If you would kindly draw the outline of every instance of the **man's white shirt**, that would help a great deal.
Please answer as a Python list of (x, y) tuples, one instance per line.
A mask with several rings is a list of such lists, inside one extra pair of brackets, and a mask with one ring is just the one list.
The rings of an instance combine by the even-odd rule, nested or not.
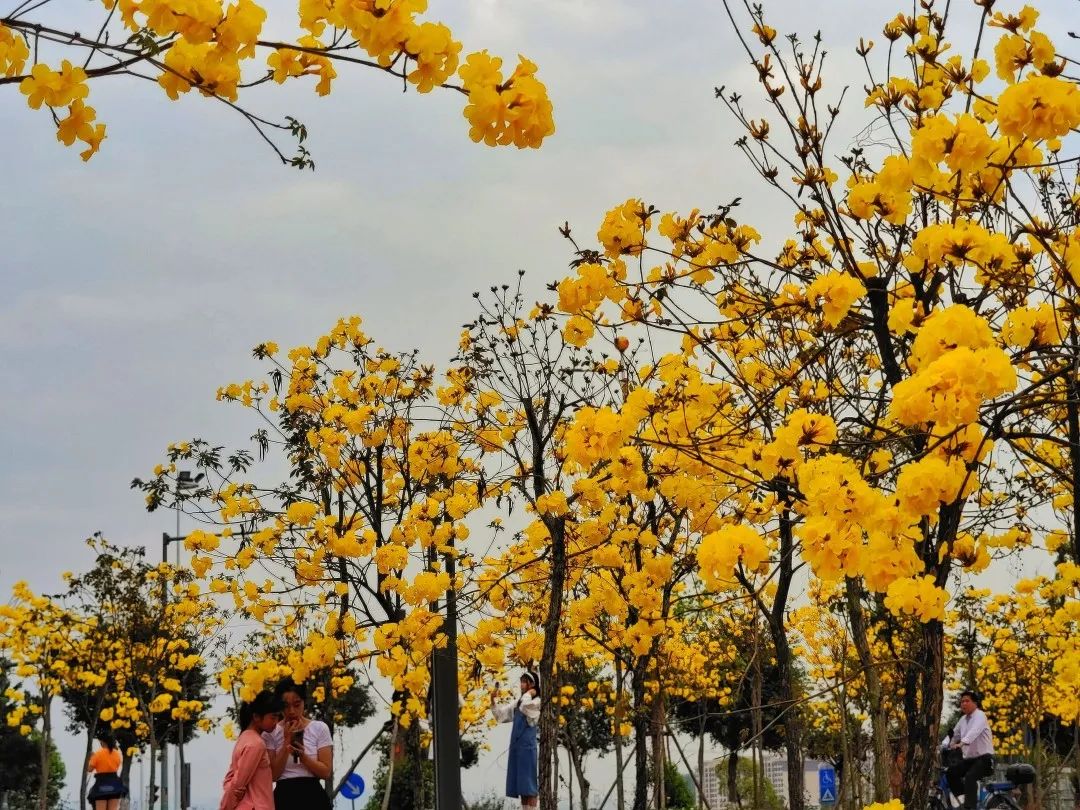
[(992, 733), (985, 713), (977, 708), (970, 714), (962, 717), (953, 730), (951, 738), (952, 742), (960, 742), (963, 758), (970, 759), (994, 753)]

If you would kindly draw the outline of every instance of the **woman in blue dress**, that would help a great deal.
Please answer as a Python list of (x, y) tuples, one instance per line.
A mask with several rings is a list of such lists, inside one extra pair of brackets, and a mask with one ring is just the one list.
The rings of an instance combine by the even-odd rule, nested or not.
[(538, 752), (537, 725), (540, 713), (540, 680), (537, 672), (527, 671), (520, 678), (520, 696), (515, 702), (497, 706), (493, 694), (491, 698), (491, 707), (496, 720), (501, 723), (513, 723), (507, 759), (506, 796), (513, 798), (520, 798), (522, 807), (536, 807), (538, 803)]

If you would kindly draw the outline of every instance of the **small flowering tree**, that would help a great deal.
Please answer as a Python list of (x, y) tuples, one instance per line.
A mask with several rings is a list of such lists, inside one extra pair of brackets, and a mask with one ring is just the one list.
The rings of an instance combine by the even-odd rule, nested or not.
[[(14, 673), (30, 688), (13, 692), (6, 722), (26, 736), (37, 728), (41, 759), (42, 785), (49, 784), (49, 752), (53, 730), (53, 698), (62, 697), (68, 702), (73, 725), (87, 730), (87, 757), (95, 731), (105, 728), (113, 732), (131, 755), (149, 746), (151, 753), (168, 737), (175, 737), (179, 723), (186, 723), (189, 736), (198, 724), (206, 727), (203, 687), (207, 648), (220, 623), (215, 609), (184, 576), (167, 566), (153, 567), (142, 562), (142, 551), (116, 549), (97, 537), (88, 542), (100, 553), (95, 567), (82, 576), (67, 575), (69, 590), (56, 598), (37, 595), (23, 582), (15, 586), (11, 603), (0, 608), (0, 646), (15, 665)], [(39, 807), (45, 808), (45, 792), (39, 792)], [(170, 601), (162, 599), (165, 587), (172, 591)]]
[[(68, 576), (63, 601), (76, 614), (93, 617), (94, 632), (89, 659), (79, 662), (80, 677), (61, 688), (72, 731), (85, 731), (86, 744), (81, 772), (85, 772), (95, 736), (101, 729), (109, 730), (129, 754), (159, 747), (163, 742), (187, 741), (212, 723), (206, 712), (209, 703), (208, 672), (215, 648), (219, 617), (213, 606), (190, 587), (189, 577), (168, 568), (147, 564), (143, 548), (119, 548), (96, 536), (90, 541), (97, 554), (94, 566), (82, 574)], [(133, 757), (127, 756), (121, 776), (127, 783)], [(162, 601), (162, 588), (173, 590), (169, 600)], [(80, 801), (85, 801), (85, 779), (80, 789)]]
[[(260, 652), (230, 657), (218, 680), (244, 700), (285, 675), (300, 683), (329, 672), (324, 697), (337, 698), (350, 689), (359, 675), (370, 679), (376, 672), (391, 684), (384, 704), (401, 738), (416, 750), (421, 744), (417, 721), (428, 717), (433, 652), (448, 644), (441, 606), (451, 590), (464, 588), (469, 556), (457, 545), (469, 535), (464, 518), (476, 509), (484, 482), (433, 404), (434, 372), (413, 353), (392, 353), (376, 346), (355, 317), (343, 319), (310, 346), (296, 347), (282, 360), (274, 343), (260, 344), (254, 354), (269, 365), (266, 382), (247, 381), (222, 387), (218, 398), (249, 408), (258, 425), (251, 448), (228, 453), (200, 439), (174, 444), (152, 478), (133, 482), (145, 492), (149, 508), (178, 505), (203, 524), (184, 539), (193, 572), (211, 591), (231, 598), (238, 614), (260, 623), (279, 643)], [(175, 466), (182, 463), (206, 474), (198, 490), (177, 493)], [(284, 480), (260, 480), (257, 459), (283, 458), (290, 472)], [(409, 777), (420, 785), (419, 765)]]

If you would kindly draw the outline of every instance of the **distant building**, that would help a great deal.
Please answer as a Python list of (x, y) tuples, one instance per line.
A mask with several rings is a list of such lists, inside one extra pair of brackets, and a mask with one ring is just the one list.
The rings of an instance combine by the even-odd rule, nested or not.
[(725, 778), (727, 757), (722, 757), (705, 762), (705, 771), (702, 777), (702, 794), (706, 803), (711, 810), (719, 810), (727, 807), (726, 776)]
[[(766, 755), (764, 763), (765, 775), (784, 804), (790, 806), (787, 779), (787, 758)], [(818, 769), (828, 764), (815, 759), (805, 759), (803, 763), (804, 791), (804, 803), (807, 808), (820, 807)]]
[[(705, 763), (702, 790), (703, 796), (711, 810), (732, 810), (736, 804), (728, 801), (727, 784), (727, 771), (728, 757), (724, 756)], [(766, 753), (764, 760), (764, 775), (785, 805), (790, 806), (787, 779), (787, 758)], [(804, 800), (806, 808), (816, 808), (820, 806), (818, 769), (828, 764), (815, 759), (806, 759), (803, 764), (804, 778)], [(743, 796), (743, 802), (746, 807), (748, 797)]]

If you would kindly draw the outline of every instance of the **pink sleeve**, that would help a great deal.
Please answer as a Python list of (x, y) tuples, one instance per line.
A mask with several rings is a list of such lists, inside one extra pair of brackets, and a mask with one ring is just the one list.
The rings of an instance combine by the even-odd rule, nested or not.
[(233, 778), (227, 782), (219, 810), (232, 810), (239, 801), (236, 791), (247, 789), (261, 761), (266, 749), (262, 743), (246, 743), (239, 744), (234, 764)]

